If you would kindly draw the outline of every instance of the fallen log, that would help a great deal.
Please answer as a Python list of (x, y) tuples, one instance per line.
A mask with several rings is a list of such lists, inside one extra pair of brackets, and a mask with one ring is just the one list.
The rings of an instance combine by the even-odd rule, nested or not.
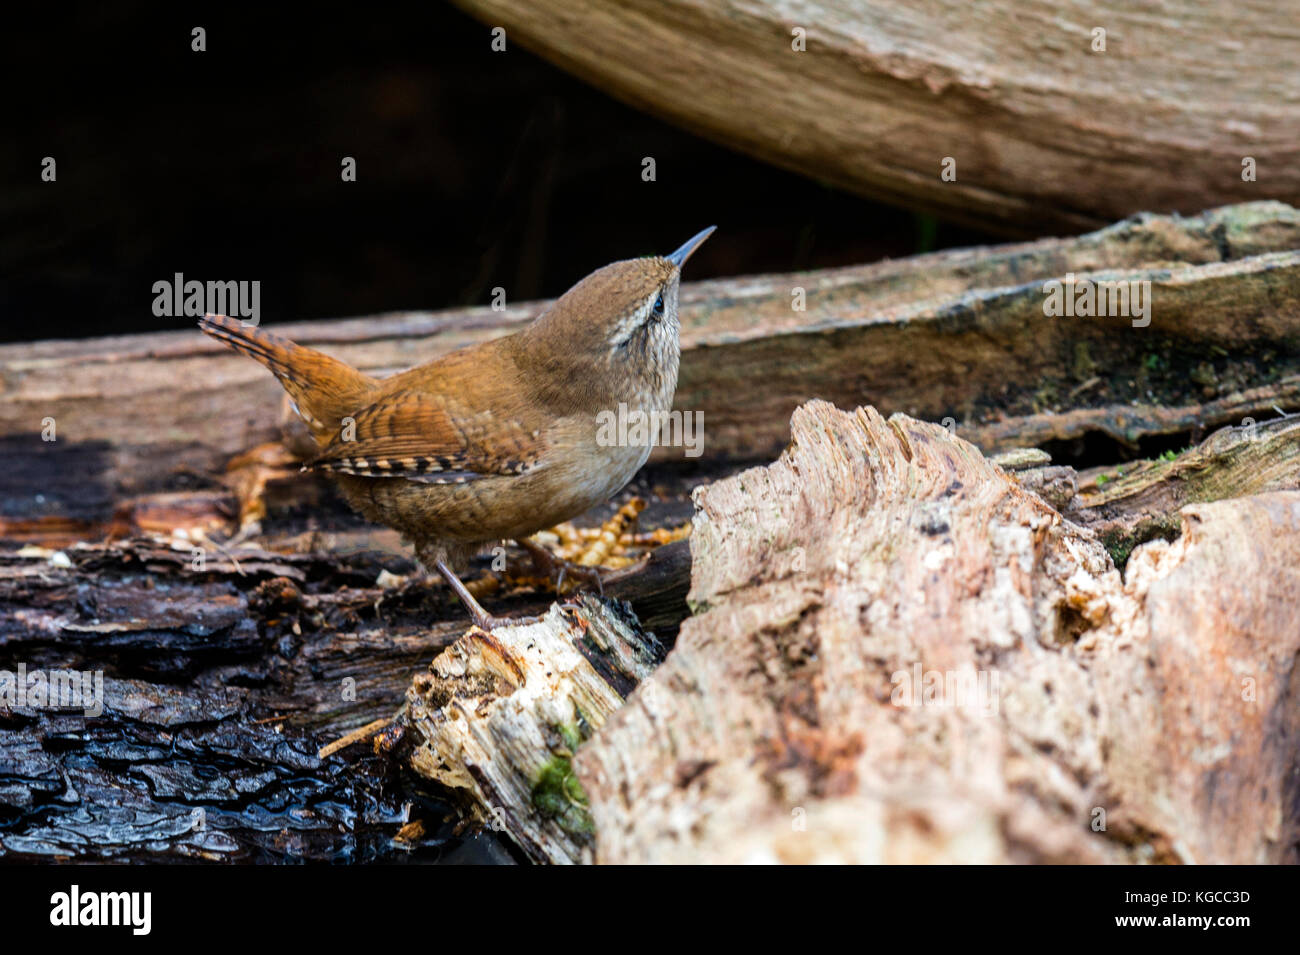
[[(1274, 65), (1295, 62), (1293, 39), (1277, 26), (1293, 16), (1284, 0), (1259, 3), (1242, 10), (1147, 6), (1064, 12), (1050, 0), (982, 3), (977, 18), (951, 3), (886, 0), (867, 7), (844, 0), (822, 0), (796, 5), (770, 0), (592, 0), (575, 9), (559, 0), (457, 0), (479, 20), (612, 95), (714, 140), (778, 165), (861, 194), (960, 221), (1025, 234), (1043, 229), (1079, 232), (1141, 209), (1189, 212), (1214, 204), (1265, 198), (1300, 201), (1300, 81)], [(990, 56), (988, 51), (1013, 48), (1015, 56)]]
[[(1300, 213), (1275, 202), (1218, 209), (1190, 219), (1141, 216), (1077, 239), (958, 251), (823, 272), (687, 284), (682, 291), (682, 361), (676, 408), (703, 414), (703, 463), (768, 461), (785, 446), (790, 412), (813, 397), (848, 407), (865, 404), (950, 424), (985, 450), (1070, 442), (1101, 432), (1131, 451), (1145, 438), (1266, 417), (1271, 406), (1300, 407), (1300, 251)], [(231, 457), (281, 437), (287, 417), (278, 385), (261, 369), (191, 330), (171, 333), (0, 346), (0, 450), (10, 465), (0, 476), (0, 536), (18, 538), (60, 529), (69, 538), (113, 529), (119, 502), (145, 493), (218, 488), (217, 478)], [(455, 347), (515, 330), (545, 306), (531, 302), (496, 312), (487, 309), (286, 325), (277, 330), (378, 374), (400, 369)], [(1045, 316), (1043, 283), (1068, 274), (1151, 282), (1150, 326), (1134, 329), (1129, 318), (1068, 319)], [(285, 496), (320, 497), (318, 486), (306, 480)], [(681, 461), (682, 448), (663, 448), (655, 461)]]
[(1295, 862), (1297, 822), (1291, 783), (1299, 767), (1292, 740), (1300, 725), (1292, 700), (1300, 638), (1290, 616), (1300, 597), (1300, 492), (1284, 491), (1183, 508), (1180, 540), (1151, 542), (1134, 551), (1124, 580), (1096, 536), (1070, 523), (963, 440), (936, 426), (863, 408), (849, 413), (815, 402), (795, 413), (791, 448), (773, 465), (746, 471), (697, 491), (690, 617), (666, 661), (577, 753), (574, 764), (595, 824), (595, 858), (602, 862), (882, 861), (905, 862)]

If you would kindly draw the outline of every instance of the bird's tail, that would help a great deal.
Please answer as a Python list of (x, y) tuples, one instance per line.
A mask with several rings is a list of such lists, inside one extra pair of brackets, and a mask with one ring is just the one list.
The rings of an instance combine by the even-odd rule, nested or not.
[(336, 436), (342, 417), (354, 414), (367, 404), (365, 397), (376, 386), (376, 380), (325, 354), (224, 315), (206, 314), (199, 322), (199, 327), (207, 334), (256, 360), (272, 371), (293, 400), (298, 411), (319, 441), (324, 443)]

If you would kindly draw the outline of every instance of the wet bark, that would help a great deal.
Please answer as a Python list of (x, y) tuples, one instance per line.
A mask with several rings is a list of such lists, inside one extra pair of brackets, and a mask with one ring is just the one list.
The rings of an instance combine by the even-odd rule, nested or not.
[[(325, 508), (312, 534), (276, 533), (289, 518), (273, 509), (259, 541), (225, 545), (141, 532), (120, 541), (53, 547), (30, 544), (0, 552), (0, 671), (15, 675), (84, 673), (100, 680), (102, 712), (86, 713), (87, 706), (52, 708), (39, 697), (0, 698), (0, 857), (132, 861), (189, 858), (208, 860), (443, 860), (511, 861), (513, 849), (491, 827), (480, 829), (456, 792), (412, 773), (370, 743), (378, 729), (333, 753), (321, 749), (356, 727), (390, 721), (415, 675), (466, 631), (464, 612), (444, 587), (427, 580), (392, 576), (415, 569), (393, 534), (371, 530)], [(607, 592), (671, 638), (686, 609), (690, 554), (684, 541), (659, 548), (642, 571), (611, 584)], [(525, 586), (492, 597), (494, 610), (524, 614), (545, 612), (551, 596)], [(209, 495), (176, 495), (148, 512), (202, 515)], [(399, 829), (420, 822), (420, 839), (394, 842)], [(233, 533), (237, 508), (230, 500), (224, 529)], [(511, 568), (527, 565), (521, 553), (511, 551)]]

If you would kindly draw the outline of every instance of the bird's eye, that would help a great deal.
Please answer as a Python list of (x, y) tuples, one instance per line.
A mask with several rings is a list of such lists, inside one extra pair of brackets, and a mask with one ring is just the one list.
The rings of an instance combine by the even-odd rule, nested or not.
[(665, 308), (664, 301), (662, 293), (660, 293), (655, 300), (652, 310), (653, 317), (657, 319), (663, 317)]

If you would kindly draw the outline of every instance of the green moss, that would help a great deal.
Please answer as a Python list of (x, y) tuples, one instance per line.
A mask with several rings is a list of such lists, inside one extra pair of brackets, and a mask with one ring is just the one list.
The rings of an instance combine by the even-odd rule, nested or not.
[(534, 781), (530, 796), (534, 808), (546, 818), (554, 820), (562, 829), (571, 834), (591, 835), (594, 831), (594, 824), (588, 809), (588, 799), (572, 769), (572, 758), (577, 749), (591, 734), (591, 727), (582, 711), (575, 706), (576, 719), (569, 723), (558, 723), (551, 726), (558, 740), (551, 744), (551, 758), (541, 769)]
[(570, 752), (570, 754), (575, 751), (584, 739), (578, 725), (576, 723), (558, 725), (554, 728), (563, 740), (565, 745)]
[(1109, 553), (1116, 568), (1122, 571), (1135, 546), (1134, 542), (1123, 535), (1115, 534), (1105, 536), (1103, 543)]
[(579, 782), (573, 772), (570, 757), (556, 754), (543, 766), (534, 783), (531, 793), (532, 805), (544, 816), (553, 820), (568, 833), (590, 835), (594, 833), (594, 824), (588, 809), (588, 800)]
[(1159, 538), (1172, 542), (1177, 539), (1181, 531), (1181, 519), (1175, 514), (1149, 517), (1143, 520), (1128, 534), (1116, 531), (1103, 535), (1102, 540), (1117, 569), (1123, 570), (1134, 548), (1143, 543)]

